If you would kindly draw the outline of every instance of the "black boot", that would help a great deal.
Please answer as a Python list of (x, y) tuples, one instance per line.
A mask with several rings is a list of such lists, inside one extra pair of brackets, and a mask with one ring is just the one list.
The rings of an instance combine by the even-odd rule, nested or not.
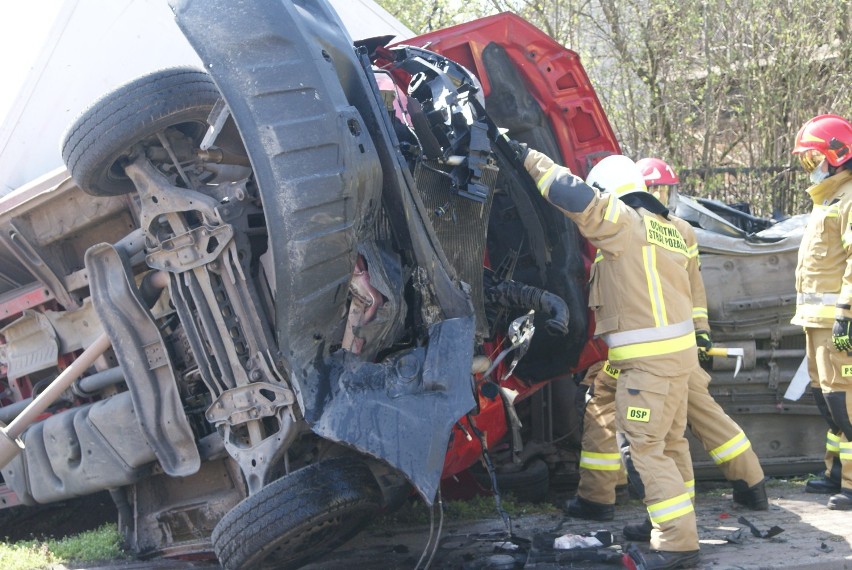
[(652, 523), (647, 517), (642, 523), (630, 524), (626, 525), (623, 529), (623, 536), (625, 540), (640, 542), (646, 542), (650, 541), (652, 528)]
[(614, 519), (615, 506), (589, 501), (577, 495), (565, 504), (565, 511), (572, 517), (598, 521), (609, 521)]
[(768, 510), (769, 506), (765, 485), (765, 479), (751, 487), (747, 487), (747, 483), (743, 480), (738, 480), (733, 482), (733, 501), (755, 511)]
[(834, 457), (831, 468), (827, 477), (824, 473), (821, 478), (808, 481), (805, 489), (807, 493), (826, 494), (834, 494), (839, 493), (841, 489), (842, 465), (838, 457)]
[(844, 489), (837, 494), (830, 497), (827, 504), (828, 508), (832, 510), (852, 510), (852, 490)]
[(674, 552), (676, 551), (656, 551), (642, 552), (637, 549), (633, 549), (629, 553), (637, 569), (648, 570), (671, 570), (685, 568), (692, 568), (698, 563), (700, 554), (699, 550)]
[(809, 493), (824, 494), (834, 494), (840, 492), (841, 487), (839, 483), (829, 478), (823, 477), (818, 479), (814, 479), (807, 482), (805, 490)]

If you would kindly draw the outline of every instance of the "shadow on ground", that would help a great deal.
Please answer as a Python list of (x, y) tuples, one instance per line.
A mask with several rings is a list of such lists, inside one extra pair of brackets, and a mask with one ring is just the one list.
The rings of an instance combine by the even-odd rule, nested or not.
[[(517, 504), (512, 524), (517, 550), (506, 539), (506, 526), (488, 501), (480, 500), (470, 505), (448, 507), (442, 525), (436, 517), (431, 526), (424, 506), (410, 523), (396, 516), (375, 522), (352, 540), (331, 554), (307, 566), (305, 570), (375, 569), (380, 570), (410, 569), (432, 557), (431, 568), (466, 570), (532, 568), (617, 568), (621, 566), (617, 555), (610, 563), (567, 560), (564, 552), (556, 553), (565, 560), (557, 562), (549, 545), (553, 537), (563, 533), (583, 534), (600, 530), (612, 531), (616, 545), (623, 546), (621, 530), (625, 524), (640, 521), (646, 511), (639, 501), (631, 500), (617, 508), (615, 521), (598, 523), (568, 518), (558, 509), (546, 506), (532, 507)], [(802, 484), (774, 479), (768, 487), (771, 509), (764, 512), (753, 512), (733, 504), (729, 488), (723, 484), (699, 484), (697, 509), (702, 558), (697, 568), (719, 570), (797, 569), (801, 570), (852, 569), (852, 513), (827, 510), (827, 496), (806, 494)], [(102, 494), (29, 513), (24, 508), (10, 520), (0, 521), (0, 533), (16, 539), (47, 536), (58, 537), (87, 530), (115, 520), (115, 511), (108, 494)], [(68, 568), (92, 570), (139, 570), (177, 568), (219, 568), (215, 563), (199, 561), (156, 560), (148, 561), (117, 560), (89, 565), (73, 565)], [(784, 530), (772, 538), (759, 538), (752, 533), (748, 525), (737, 521), (744, 516), (761, 535), (775, 526)], [(550, 496), (551, 503), (559, 504), (567, 497), (563, 494)], [(451, 517), (476, 517), (467, 521)]]

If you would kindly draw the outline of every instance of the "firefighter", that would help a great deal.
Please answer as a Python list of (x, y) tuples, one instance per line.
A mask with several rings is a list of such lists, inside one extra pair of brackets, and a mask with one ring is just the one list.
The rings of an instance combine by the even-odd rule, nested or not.
[(852, 124), (844, 118), (834, 115), (820, 115), (806, 122), (796, 135), (794, 150), (813, 185), (806, 189), (814, 204), (800, 247), (796, 275), (797, 307), (792, 323), (804, 327), (811, 390), (819, 410), (829, 426), (826, 442), (826, 468), (823, 478), (808, 482), (806, 491), (831, 494), (827, 504), (829, 509), (852, 510), (852, 386), (852, 262), (852, 140)]
[(688, 379), (698, 364), (687, 263), (688, 247), (669, 219), (667, 208), (647, 192), (641, 175), (632, 160), (620, 155), (605, 157), (589, 174), (588, 184), (543, 154), (513, 142), (518, 156), (546, 199), (575, 222), (582, 234), (600, 249), (606, 262), (593, 265), (589, 301), (596, 318), (595, 334), (604, 337), (609, 347), (609, 362), (620, 371), (615, 396), (616, 428), (630, 438), (634, 463), (645, 484), (645, 502), (653, 527), (650, 552), (634, 554), (645, 569), (678, 568), (694, 564), (700, 556), (694, 507), (685, 482), (693, 479), (685, 435)]
[(589, 397), (584, 409), (580, 462), (580, 478), (576, 494), (566, 505), (567, 514), (575, 517), (599, 521), (608, 521), (614, 518), (617, 488), (627, 484), (627, 473), (623, 465), (615, 430), (615, 403), (616, 381), (620, 372), (607, 361), (601, 361), (590, 367), (582, 381), (589, 386)]
[(637, 161), (636, 163), (642, 174), (649, 192), (653, 195), (671, 211), (675, 211), (677, 199), (677, 186), (679, 183), (679, 178), (672, 168), (663, 160), (656, 158), (644, 158)]
[[(733, 501), (753, 510), (767, 510), (769, 505), (766, 494), (764, 474), (750, 442), (742, 430), (722, 409), (707, 390), (711, 377), (701, 368), (697, 368), (689, 378), (689, 391), (687, 413), (687, 424), (728, 480), (733, 482)], [(597, 518), (607, 507), (614, 512), (614, 486), (618, 483), (619, 473), (613, 466), (619, 457), (614, 433), (599, 426), (613, 423), (611, 418), (590, 419), (590, 415), (607, 408), (607, 402), (612, 400), (614, 389), (613, 385), (620, 372), (608, 363), (593, 382), (597, 389), (590, 403), (599, 400), (592, 410), (586, 409), (580, 467), (580, 481), (576, 497), (569, 502), (567, 510), (572, 516), (602, 520)], [(712, 345), (709, 329), (706, 294), (700, 274), (697, 240), (693, 228), (685, 221), (672, 215), (668, 216), (686, 242), (689, 251), (688, 270), (693, 303), (692, 318), (699, 347), (699, 359)], [(646, 158), (637, 162), (649, 192), (662, 202), (672, 204), (679, 179), (670, 166), (660, 159)], [(625, 539), (648, 541), (651, 531), (650, 520), (643, 523), (625, 526), (624, 533)], [(641, 479), (631, 475), (631, 479), (641, 495)], [(593, 499), (608, 498), (611, 494), (613, 499), (609, 504), (601, 504)], [(622, 449), (630, 466), (630, 453), (628, 447)], [(687, 481), (690, 492), (694, 497), (694, 482)], [(602, 261), (601, 256), (596, 256), (596, 261)]]

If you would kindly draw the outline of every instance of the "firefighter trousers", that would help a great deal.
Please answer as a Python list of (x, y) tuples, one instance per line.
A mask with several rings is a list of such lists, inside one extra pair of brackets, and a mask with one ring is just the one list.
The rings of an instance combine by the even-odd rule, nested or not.
[(630, 442), (633, 462), (645, 487), (645, 504), (652, 524), (651, 549), (665, 551), (693, 551), (699, 548), (694, 507), (685, 482), (693, 479), (688, 443), (685, 437), (688, 384), (690, 369), (665, 376), (634, 368), (620, 370), (616, 391), (616, 430), (625, 434)]
[[(586, 500), (607, 504), (615, 504), (615, 486), (623, 481), (623, 470), (613, 424), (615, 385), (620, 372), (607, 365), (595, 375), (593, 383), (594, 394), (585, 408), (578, 494)], [(688, 385), (687, 422), (690, 429), (706, 450), (727, 479), (731, 481), (743, 480), (750, 488), (763, 480), (764, 474), (758, 459), (742, 429), (730, 418), (713, 398), (708, 389), (710, 376), (698, 366), (689, 376)], [(691, 457), (685, 457), (690, 466), (678, 465), (680, 472), (691, 471)], [(686, 480), (687, 490), (694, 497), (694, 480)]]
[(711, 378), (706, 371), (699, 367), (694, 370), (689, 379), (689, 388), (687, 418), (688, 426), (728, 481), (742, 480), (749, 488), (761, 482), (764, 478), (764, 473), (749, 440), (738, 424), (728, 416), (709, 392), (708, 388)]
[(850, 352), (839, 352), (834, 348), (831, 329), (807, 327), (805, 331), (806, 335), (806, 350), (811, 387), (818, 409), (829, 425), (826, 441), (826, 476), (836, 480), (837, 469), (836, 464), (840, 464), (840, 483), (843, 490), (852, 492), (852, 432), (852, 356)]
[(615, 404), (616, 382), (619, 372), (607, 363), (602, 367), (593, 367), (587, 374), (587, 379), (591, 381), (590, 388), (591, 398), (587, 401), (583, 417), (582, 449), (580, 459), (580, 478), (577, 493), (583, 499), (597, 503), (610, 505), (616, 502), (616, 486), (627, 483), (627, 475), (623, 466), (616, 438), (615, 425)]

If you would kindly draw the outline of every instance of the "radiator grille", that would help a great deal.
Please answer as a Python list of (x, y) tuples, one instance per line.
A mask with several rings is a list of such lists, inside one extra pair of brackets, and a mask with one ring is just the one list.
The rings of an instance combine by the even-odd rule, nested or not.
[(476, 314), (477, 332), (488, 337), (489, 329), (485, 315), (483, 291), (483, 265), (489, 217), (498, 170), (495, 166), (483, 167), (480, 181), (490, 189), (487, 201), (480, 203), (454, 195), (451, 179), (437, 171), (446, 172), (434, 161), (423, 161), (427, 164), (419, 163), (415, 170), (415, 181), (438, 239), (448, 259), (461, 279), (471, 287), (471, 297)]

